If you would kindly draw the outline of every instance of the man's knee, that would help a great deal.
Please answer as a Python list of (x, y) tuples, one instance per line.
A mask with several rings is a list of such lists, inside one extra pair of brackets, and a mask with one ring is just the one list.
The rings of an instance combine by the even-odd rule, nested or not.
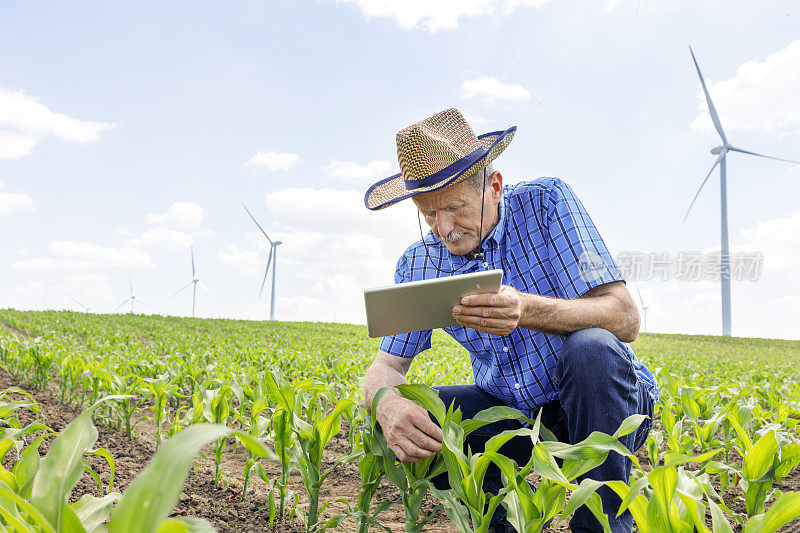
[(562, 376), (564, 372), (579, 373), (597, 377), (607, 372), (617, 372), (620, 364), (626, 366), (630, 365), (630, 360), (626, 353), (626, 348), (610, 331), (600, 328), (588, 328), (574, 332), (566, 337), (563, 343), (559, 357), (558, 366), (559, 372)]

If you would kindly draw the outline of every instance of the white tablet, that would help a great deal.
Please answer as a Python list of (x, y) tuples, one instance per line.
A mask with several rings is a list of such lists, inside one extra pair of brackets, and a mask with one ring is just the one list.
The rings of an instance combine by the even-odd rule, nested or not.
[(405, 283), (369, 289), (364, 290), (369, 337), (374, 337), (434, 329), (458, 324), (452, 316), (452, 308), (459, 303), (462, 297), (469, 295), (499, 292), (502, 280), (503, 270), (492, 270)]

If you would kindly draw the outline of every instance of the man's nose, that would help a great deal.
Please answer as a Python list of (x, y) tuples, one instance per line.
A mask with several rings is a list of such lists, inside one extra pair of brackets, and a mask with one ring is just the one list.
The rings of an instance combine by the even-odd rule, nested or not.
[(446, 236), (454, 229), (454, 225), (451, 217), (446, 213), (436, 212), (436, 223), (438, 232), (440, 236)]

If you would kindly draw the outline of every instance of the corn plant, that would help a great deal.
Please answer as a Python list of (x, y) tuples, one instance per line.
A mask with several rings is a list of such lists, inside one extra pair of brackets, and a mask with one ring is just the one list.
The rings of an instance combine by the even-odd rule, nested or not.
[(163, 426), (164, 422), (168, 415), (167, 407), (170, 399), (181, 396), (178, 390), (178, 386), (167, 375), (163, 375), (156, 378), (146, 378), (147, 388), (153, 401), (152, 412), (152, 421), (156, 427), (156, 449), (160, 446), (162, 440)]
[(319, 493), (321, 485), (332, 471), (345, 461), (352, 460), (350, 456), (342, 456), (328, 469), (322, 469), (323, 451), (333, 436), (340, 431), (341, 423), (341, 413), (355, 404), (351, 398), (340, 399), (335, 405), (330, 413), (324, 413), (322, 396), (326, 389), (318, 383), (300, 382), (296, 388), (288, 383), (275, 371), (265, 375), (266, 384), (272, 401), (277, 404), (276, 411), (284, 411), (287, 421), (288, 427), (297, 437), (297, 445), (289, 448), (288, 452), (300, 470), (309, 501), (309, 507), (305, 517), (305, 526), (307, 533), (316, 532), (337, 526), (347, 515), (337, 515), (323, 524), (318, 522), (319, 513), (329, 504), (319, 506)]
[[(193, 405), (184, 418), (182, 425), (187, 426), (198, 423), (208, 423), (226, 425), (231, 417), (239, 418), (240, 416), (231, 401), (239, 392), (229, 385), (214, 380), (208, 384), (222, 385), (214, 389), (198, 389), (193, 396)], [(220, 437), (214, 444), (215, 486), (227, 485), (227, 478), (221, 468), (223, 453), (227, 445), (227, 437)]]
[[(442, 506), (437, 506), (428, 515), (422, 516), (422, 502), (430, 487), (429, 480), (445, 471), (444, 461), (440, 454), (411, 463), (401, 463), (389, 446), (376, 419), (377, 405), (389, 387), (384, 387), (374, 395), (370, 413), (370, 422), (365, 428), (365, 434), (362, 440), (365, 450), (365, 454), (359, 465), (362, 482), (362, 493), (359, 497), (359, 507), (357, 515), (360, 531), (366, 531), (378, 514), (370, 514), (369, 507), (372, 495), (377, 488), (376, 479), (382, 474), (400, 490), (405, 519), (405, 532), (420, 532)], [(379, 503), (378, 512), (395, 503), (390, 501)]]

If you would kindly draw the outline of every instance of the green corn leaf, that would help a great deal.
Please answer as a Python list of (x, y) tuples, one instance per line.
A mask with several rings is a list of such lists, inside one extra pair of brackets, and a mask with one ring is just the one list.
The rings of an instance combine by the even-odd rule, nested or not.
[(664, 466), (678, 466), (690, 463), (703, 463), (709, 460), (716, 455), (724, 451), (721, 447), (720, 449), (712, 450), (696, 456), (685, 454), (667, 454), (664, 459)]
[(22, 496), (26, 498), (30, 498), (33, 482), (41, 463), (41, 458), (39, 452), (39, 447), (45, 436), (39, 436), (24, 450), (19, 461), (14, 465), (13, 470), (17, 487), (17, 492)]
[(749, 436), (737, 419), (737, 416), (730, 412), (725, 414), (728, 421), (734, 429), (739, 437), (743, 443), (746, 452), (753, 446), (752, 442)]
[(91, 419), (93, 411), (106, 401), (129, 399), (129, 394), (104, 397), (81, 414), (60, 433), (53, 443), (48, 454), (42, 461), (33, 483), (30, 501), (55, 528), (61, 529), (67, 506), (67, 499), (83, 470), (83, 454), (95, 443), (98, 433)]
[(620, 426), (613, 435), (614, 438), (618, 439), (636, 431), (643, 422), (649, 417), (647, 415), (635, 414), (628, 417), (622, 422)]
[(118, 493), (111, 493), (101, 498), (86, 494), (81, 499), (70, 506), (80, 522), (87, 532), (90, 533), (98, 528), (107, 521), (114, 503), (122, 496)]
[[(652, 533), (647, 518), (647, 512), (648, 502), (642, 494), (637, 494), (633, 499), (628, 506), (628, 509), (631, 513), (638, 528), (641, 533)], [(612, 489), (617, 495), (624, 499), (629, 493), (631, 488), (622, 481), (617, 480), (606, 482), (606, 485)]]
[(790, 474), (800, 463), (800, 444), (784, 444), (780, 450), (780, 461), (775, 471), (775, 479), (781, 479)]
[(716, 503), (709, 499), (708, 503), (710, 507), (712, 518), (712, 527), (713, 533), (734, 533), (725, 515)]
[(517, 420), (532, 424), (535, 422), (528, 418), (519, 410), (506, 406), (495, 406), (483, 410), (478, 413), (471, 419), (463, 421), (461, 425), (467, 435), (479, 428), (492, 423), (502, 420)]
[(157, 531), (159, 533), (215, 533), (216, 531), (210, 523), (203, 519), (191, 517), (180, 517), (162, 521)]
[(771, 506), (764, 516), (762, 528), (762, 533), (771, 533), (776, 531), (784, 525), (800, 516), (800, 492), (789, 492), (781, 495)]
[(324, 448), (328, 443), (334, 434), (338, 433), (341, 426), (340, 417), (343, 411), (353, 406), (354, 402), (348, 398), (344, 398), (336, 406), (333, 411), (320, 422), (317, 427), (318, 428), (321, 441), (320, 444), (320, 448)]
[(447, 410), (444, 404), (435, 390), (424, 385), (418, 384), (402, 384), (396, 386), (404, 397), (413, 401), (433, 414), (437, 421), (441, 424), (445, 419)]
[(580, 484), (576, 490), (571, 493), (568, 503), (560, 515), (559, 520), (563, 520), (567, 516), (573, 513), (579, 507), (585, 503), (587, 499), (597, 491), (604, 484), (603, 482), (590, 479), (584, 479)]
[(742, 473), (745, 478), (749, 480), (754, 480), (762, 478), (773, 465), (774, 457), (779, 448), (776, 438), (775, 431), (771, 430), (762, 436), (747, 452), (743, 462)]
[(617, 515), (618, 517), (625, 512), (637, 496), (639, 496), (644, 488), (649, 485), (649, 480), (647, 476), (643, 476), (632, 484), (627, 492), (622, 499)]
[(113, 514), (109, 523), (109, 532), (114, 533), (155, 533), (168, 513), (176, 504), (192, 463), (192, 459), (202, 446), (229, 434), (231, 430), (221, 425), (197, 424), (183, 430), (160, 447), (147, 467), (131, 484)]
[(544, 478), (568, 484), (569, 481), (558, 466), (553, 455), (543, 444), (548, 443), (540, 443), (533, 447), (532, 457), (534, 470)]
[[(0, 498), (5, 498), (12, 501), (15, 504), (24, 512), (28, 515), (29, 520), (38, 526), (45, 533), (56, 533), (56, 530), (42, 513), (32, 504), (20, 496), (7, 485), (0, 481)], [(18, 531), (31, 531), (29, 524), (24, 524), (18, 517), (16, 513), (12, 514), (2, 506), (0, 506), (0, 512), (5, 518), (19, 523)]]
[(610, 525), (608, 517), (603, 511), (602, 505), (602, 501), (599, 495), (595, 493), (592, 493), (586, 502), (586, 507), (592, 512), (595, 517), (601, 524), (605, 533), (611, 533)]
[(668, 531), (672, 530), (672, 498), (676, 489), (678, 480), (677, 469), (674, 467), (660, 467), (651, 471), (648, 475), (648, 477), (654, 493), (648, 506), (648, 519), (654, 531)]
[(113, 485), (115, 474), (115, 461), (113, 457), (109, 451), (104, 448), (99, 448), (91, 451), (92, 453), (105, 459), (108, 465), (110, 471), (108, 487), (109, 494), (113, 489)]

